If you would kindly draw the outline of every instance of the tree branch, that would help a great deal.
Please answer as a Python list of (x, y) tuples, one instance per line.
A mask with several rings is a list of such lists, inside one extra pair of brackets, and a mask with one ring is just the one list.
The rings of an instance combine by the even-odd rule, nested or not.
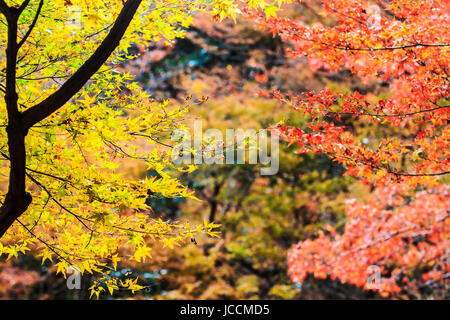
[(362, 116), (383, 117), (394, 117), (392, 118), (401, 117), (406, 117), (424, 113), (432, 112), (437, 110), (446, 109), (450, 108), (450, 105), (439, 105), (439, 106), (432, 108), (417, 111), (408, 113), (386, 114), (375, 113), (359, 112), (338, 112), (332, 111), (327, 114), (349, 115)]
[(0, 0), (0, 12), (6, 16), (4, 17), (8, 17), (8, 16), (10, 12), (10, 7), (6, 4), (4, 0)]
[(18, 8), (14, 7), (9, 7), (4, 0), (0, 0), (0, 12), (4, 14), (7, 19), (13, 18), (16, 14), (17, 16), (19, 15), (23, 12), (30, 2), (30, 0), (25, 0)]
[(18, 9), (19, 14), (20, 13), (23, 12), (30, 2), (30, 0), (25, 0)]
[(348, 51), (367, 51), (371, 52), (373, 51), (394, 50), (405, 49), (409, 48), (420, 47), (449, 47), (450, 45), (449, 43), (411, 43), (413, 44), (408, 44), (396, 46), (386, 47), (364, 47), (360, 48), (336, 46), (330, 45), (332, 48)]
[(41, 102), (25, 111), (23, 114), (23, 125), (28, 129), (35, 124), (41, 121), (49, 116), (60, 108), (74, 96), (100, 68), (107, 60), (117, 47), (133, 18), (142, 0), (128, 0), (125, 4), (114, 25), (109, 33), (94, 53), (57, 91)]
[(18, 50), (24, 44), (30, 35), (36, 24), (42, 8), (44, 3), (44, 0), (40, 0), (35, 16), (32, 22), (29, 27), (28, 31), (27, 32), (21, 40), (18, 45)]

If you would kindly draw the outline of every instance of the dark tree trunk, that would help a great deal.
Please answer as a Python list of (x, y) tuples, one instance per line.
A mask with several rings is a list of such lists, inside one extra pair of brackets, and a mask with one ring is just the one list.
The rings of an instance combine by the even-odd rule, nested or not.
[[(6, 51), (7, 60), (6, 71), (6, 81), (5, 100), (8, 116), (8, 125), (6, 129), (8, 138), (10, 169), (9, 188), (5, 200), (0, 209), (0, 239), (9, 227), (21, 214), (25, 212), (31, 202), (31, 195), (25, 192), (26, 159), (25, 142), (26, 131), (22, 124), (22, 116), (18, 109), (18, 96), (16, 90), (16, 67), (18, 50), (17, 35), (19, 15), (24, 8), (9, 8), (1, 1), (0, 11), (5, 15), (8, 25), (8, 39)], [(25, 0), (24, 4), (29, 3)]]

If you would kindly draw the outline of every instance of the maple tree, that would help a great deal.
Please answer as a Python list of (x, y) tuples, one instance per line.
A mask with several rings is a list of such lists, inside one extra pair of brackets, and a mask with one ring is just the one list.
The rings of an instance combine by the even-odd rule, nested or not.
[[(0, 254), (15, 257), (32, 249), (38, 252), (43, 261), (56, 259), (57, 271), (65, 274), (71, 265), (81, 272), (96, 272), (105, 274), (106, 286), (110, 293), (122, 286), (134, 291), (141, 288), (133, 278), (121, 283), (106, 275), (123, 259), (142, 261), (151, 256), (148, 240), (158, 240), (170, 247), (199, 233), (217, 236), (214, 222), (197, 225), (169, 223), (149, 218), (148, 197), (193, 197), (193, 194), (167, 173), (167, 168), (171, 166), (169, 154), (158, 149), (159, 140), (180, 126), (179, 122), (189, 110), (189, 102), (177, 107), (169, 106), (167, 101), (157, 101), (136, 84), (128, 73), (118, 71), (118, 66), (133, 59), (132, 49), (160, 41), (169, 44), (173, 39), (183, 36), (185, 28), (191, 24), (193, 13), (203, 11), (221, 19), (227, 16), (235, 16), (239, 11), (235, 1), (191, 1), (181, 0), (159, 1), (131, 0), (125, 1), (69, 1), (63, 0), (48, 2), (44, 0), (5, 1), (0, 0), (0, 46), (7, 52), (0, 59), (1, 91), (5, 97), (0, 106), (4, 116), (0, 136), (2, 184), (8, 186), (1, 191), (4, 200), (0, 212)], [(155, 176), (138, 177), (128, 176), (121, 169), (122, 159), (138, 162), (146, 169), (155, 171)], [(264, 8), (274, 6), (261, 1), (249, 1), (251, 7)], [(91, 292), (97, 296), (105, 287), (93, 285)]]
[(306, 1), (305, 6), (313, 10), (321, 20), (310, 23), (282, 17), (268, 17), (253, 10), (248, 10), (248, 17), (264, 29), (291, 45), (287, 55), (291, 57), (304, 57), (315, 71), (319, 69), (331, 72), (346, 70), (359, 77), (365, 86), (380, 85), (389, 88), (384, 97), (360, 91), (340, 92), (327, 89), (297, 95), (276, 90), (261, 95), (274, 98), (302, 113), (309, 119), (302, 128), (285, 122), (271, 128), (290, 144), (296, 144), (299, 153), (312, 152), (324, 154), (347, 167), (346, 174), (360, 178), (374, 188), (373, 195), (361, 201), (350, 201), (346, 212), (348, 220), (344, 229), (337, 231), (330, 225), (316, 239), (303, 241), (293, 246), (288, 256), (289, 272), (294, 282), (302, 282), (310, 274), (320, 278), (329, 277), (370, 289), (368, 281), (370, 265), (380, 265), (382, 280), (376, 289), (384, 296), (408, 294), (417, 298), (420, 287), (444, 286), (450, 271), (448, 262), (450, 198), (446, 184), (450, 172), (449, 83), (448, 69), (450, 40), (448, 27), (449, 9), (448, 1), (372, 1), (350, 0), (324, 1)]

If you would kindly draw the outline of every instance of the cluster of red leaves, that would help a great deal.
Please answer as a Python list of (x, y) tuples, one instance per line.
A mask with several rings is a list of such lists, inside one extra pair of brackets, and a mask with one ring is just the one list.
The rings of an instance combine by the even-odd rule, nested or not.
[[(375, 101), (356, 92), (349, 95), (338, 94), (327, 90), (317, 93), (308, 93), (306, 98), (290, 96), (286, 98), (274, 90), (273, 96), (312, 117), (314, 135), (308, 134), (303, 130), (284, 126), (277, 128), (288, 142), (297, 142), (306, 151), (323, 152), (352, 169), (349, 173), (362, 177), (372, 177), (371, 172), (381, 171), (374, 177), (384, 183), (388, 178), (395, 181), (410, 180), (412, 184), (426, 183), (429, 176), (437, 176), (449, 173), (450, 163), (449, 153), (441, 151), (450, 150), (450, 132), (447, 125), (450, 113), (450, 106), (447, 99), (449, 95), (449, 60), (450, 34), (446, 22), (449, 17), (449, 6), (447, 1), (424, 2), (399, 0), (374, 10), (372, 1), (342, 0), (338, 1), (321, 1), (327, 15), (333, 15), (335, 22), (331, 27), (318, 23), (311, 25), (281, 17), (266, 19), (258, 13), (249, 13), (249, 17), (258, 22), (260, 27), (268, 30), (294, 46), (288, 53), (294, 57), (306, 55), (312, 67), (333, 70), (346, 69), (359, 76), (364, 83), (375, 82), (389, 82), (390, 89), (390, 99)], [(369, 122), (394, 126), (408, 130), (411, 139), (389, 139), (374, 148), (371, 144), (357, 142), (348, 128), (335, 128), (343, 116), (362, 117)], [(400, 159), (404, 164), (407, 159), (410, 171), (404, 172), (394, 166)], [(367, 137), (366, 141), (375, 140)]]
[[(447, 124), (450, 108), (437, 107), (415, 111), (411, 111), (407, 114), (393, 113), (387, 114), (380, 110), (395, 108), (393, 100), (380, 100), (376, 106), (371, 107), (361, 94), (357, 93), (346, 95), (331, 92), (327, 89), (317, 93), (305, 93), (307, 97), (303, 99), (297, 96), (282, 97), (278, 91), (272, 91), (272, 96), (282, 102), (292, 105), (295, 110), (301, 111), (311, 119), (304, 128), (280, 125), (271, 130), (286, 141), (297, 144), (299, 153), (313, 152), (326, 154), (347, 167), (347, 174), (362, 178), (366, 181), (382, 185), (389, 181), (399, 182), (407, 180), (411, 186), (420, 184), (435, 183), (429, 178), (442, 176), (449, 173), (450, 163), (449, 151), (450, 147), (450, 129)], [(387, 122), (399, 128), (406, 128), (414, 138), (410, 139), (391, 137), (382, 138), (374, 137), (365, 137), (358, 139), (356, 134), (341, 121), (344, 116), (349, 116), (353, 118), (364, 117), (368, 122), (379, 125), (383, 125)], [(335, 102), (340, 100), (340, 105), (336, 107)], [(406, 164), (409, 170), (404, 170)]]
[[(248, 11), (248, 16), (262, 28), (290, 43), (289, 57), (305, 56), (312, 68), (332, 71), (347, 70), (360, 78), (363, 85), (389, 86), (389, 97), (385, 99), (357, 92), (346, 94), (336, 93), (328, 89), (296, 95), (284, 95), (275, 90), (268, 95), (304, 113), (309, 122), (302, 128), (279, 124), (272, 131), (291, 144), (297, 144), (300, 152), (324, 153), (347, 167), (346, 173), (378, 186), (373, 197), (366, 204), (351, 202), (347, 210), (348, 222), (342, 235), (337, 236), (331, 227), (329, 237), (321, 233), (318, 239), (301, 242), (289, 253), (289, 271), (294, 281), (303, 281), (309, 273), (321, 278), (329, 276), (367, 288), (368, 266), (381, 264), (384, 278), (378, 289), (383, 295), (398, 294), (402, 288), (407, 286), (414, 291), (425, 285), (448, 279), (449, 216), (450, 206), (448, 188), (439, 184), (450, 172), (449, 84), (450, 38), (448, 23), (450, 16), (450, 3), (444, 0), (427, 1), (395, 0), (391, 1), (347, 0), (308, 1), (312, 7), (322, 8), (317, 13), (322, 19), (312, 24), (281, 17), (266, 17), (256, 12)], [(377, 128), (366, 136), (352, 126), (356, 123)], [(409, 189), (417, 194), (407, 198), (401, 196)], [(413, 272), (419, 268), (425, 270), (420, 279)]]
[[(408, 185), (400, 184), (393, 187), (378, 188), (365, 204), (350, 199), (346, 211), (348, 221), (342, 234), (338, 235), (332, 226), (327, 226), (327, 235), (321, 230), (317, 239), (304, 241), (294, 246), (288, 256), (289, 271), (294, 282), (302, 282), (310, 273), (319, 278), (331, 277), (368, 289), (378, 290), (384, 297), (391, 293), (400, 293), (402, 289), (410, 293), (435, 283), (443, 283), (450, 273), (448, 258), (450, 223), (450, 215), (448, 211), (450, 204), (450, 187), (442, 186), (418, 192), (408, 197)], [(380, 266), (380, 279), (371, 281), (369, 276), (373, 269), (369, 266)], [(423, 269), (421, 277), (417, 279), (417, 269)]]

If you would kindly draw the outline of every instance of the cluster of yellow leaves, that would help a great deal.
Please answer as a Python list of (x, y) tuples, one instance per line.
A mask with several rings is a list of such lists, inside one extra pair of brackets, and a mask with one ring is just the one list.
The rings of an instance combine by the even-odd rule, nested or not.
[(267, 17), (276, 17), (276, 12), (280, 10), (280, 6), (284, 3), (291, 3), (293, 0), (279, 0), (271, 1), (267, 2), (263, 0), (250, 0), (246, 1), (226, 0), (213, 0), (213, 8), (212, 12), (213, 16), (220, 20), (229, 17), (236, 21), (237, 16), (242, 13), (241, 7), (245, 6), (245, 8), (259, 10), (263, 10)]
[(90, 288), (90, 295), (91, 299), (94, 295), (98, 300), (100, 294), (107, 291), (111, 295), (113, 295), (114, 291), (121, 290), (125, 289), (130, 291), (134, 294), (135, 292), (146, 288), (138, 283), (139, 278), (129, 279), (122, 281), (119, 279), (112, 277), (109, 274), (96, 281)]
[[(158, 41), (169, 43), (177, 37), (182, 37), (196, 12), (207, 12), (222, 18), (240, 13), (239, 5), (265, 10), (268, 15), (275, 13), (281, 2), (219, 0), (215, 1), (171, 0), (144, 0), (117, 50), (82, 90), (59, 111), (30, 129), (26, 139), (28, 191), (33, 195), (33, 203), (1, 240), (0, 254), (11, 258), (31, 250), (38, 253), (44, 263), (48, 260), (56, 263), (58, 273), (65, 275), (70, 268), (76, 268), (82, 272), (106, 274), (109, 268), (116, 268), (119, 261), (126, 259), (141, 261), (151, 257), (151, 244), (158, 241), (171, 248), (200, 234), (218, 237), (217, 224), (211, 223), (195, 226), (185, 223), (170, 223), (157, 219), (148, 203), (148, 197), (174, 197), (195, 198), (193, 194), (167, 173), (172, 165), (168, 150), (161, 141), (168, 138), (173, 130), (183, 128), (182, 122), (189, 110), (189, 104), (173, 107), (166, 101), (156, 101), (133, 81), (133, 77), (117, 68), (135, 57), (131, 52), (137, 52), (150, 43)], [(85, 62), (106, 36), (123, 6), (123, 0), (56, 0), (49, 2), (45, 1), (33, 31), (19, 51), (17, 67), (17, 89), (21, 111), (28, 109), (54, 92)], [(0, 195), (4, 196), (8, 180), (9, 167), (5, 117), (0, 123)], [(40, 1), (32, 0), (19, 19), (19, 40), (25, 35), (37, 12)], [(4, 16), (0, 16), (0, 48), (6, 48), (7, 28)], [(4, 82), (5, 55), (0, 55), (0, 80)], [(133, 291), (139, 287), (135, 282), (121, 284)], [(0, 111), (6, 115), (6, 106), (1, 98)], [(19, 5), (21, 1), (7, 1), (8, 5)], [(192, 171), (194, 167), (178, 168), (184, 171)]]

